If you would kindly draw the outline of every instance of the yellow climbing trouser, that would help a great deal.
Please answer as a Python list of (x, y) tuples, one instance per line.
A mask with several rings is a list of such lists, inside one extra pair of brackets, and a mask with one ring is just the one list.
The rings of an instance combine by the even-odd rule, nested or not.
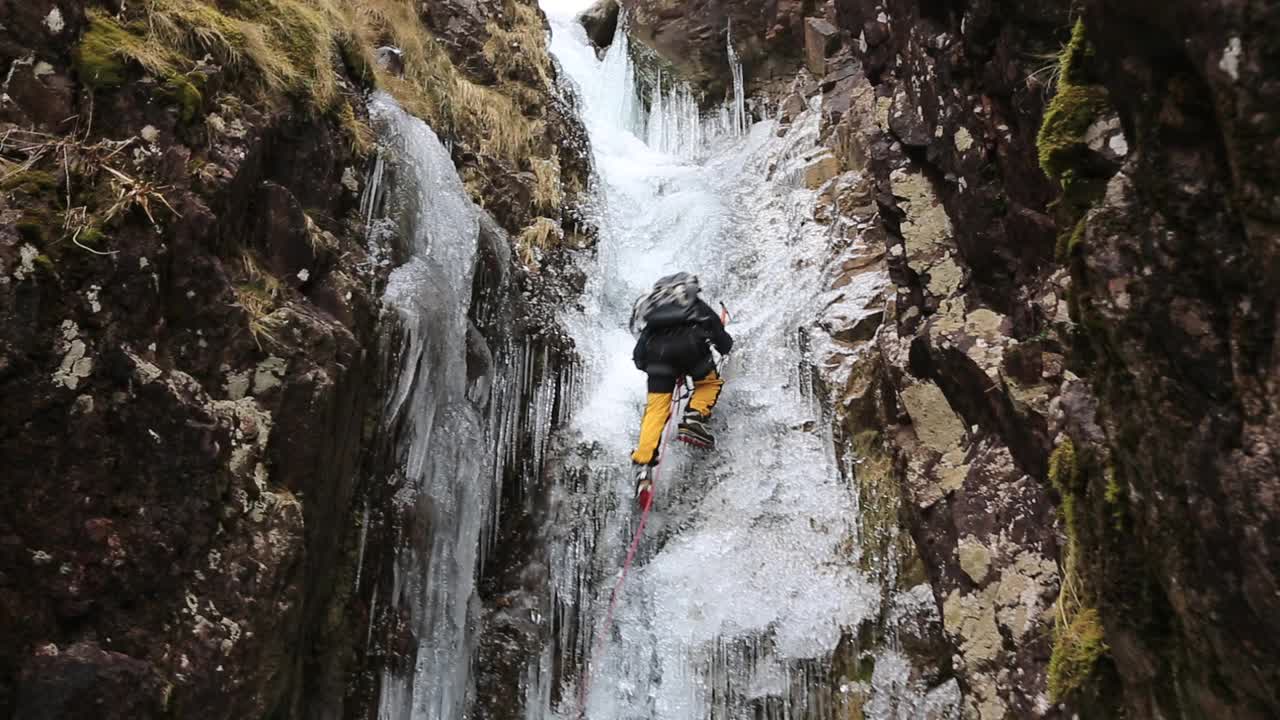
[[(633, 462), (647, 465), (655, 462), (663, 431), (670, 417), (674, 384), (673, 379), (671, 389), (664, 392), (649, 392), (642, 422), (639, 443), (632, 456)], [(694, 382), (694, 388), (688, 404), (690, 409), (697, 412), (705, 418), (709, 418), (721, 392), (724, 383), (715, 370), (711, 370), (706, 376)], [(653, 390), (654, 381), (658, 378), (651, 378), (650, 390)]]

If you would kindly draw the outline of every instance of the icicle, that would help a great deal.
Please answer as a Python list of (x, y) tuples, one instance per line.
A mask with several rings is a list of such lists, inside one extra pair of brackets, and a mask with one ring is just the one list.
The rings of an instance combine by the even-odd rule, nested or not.
[(732, 30), (732, 22), (730, 18), (727, 25), (726, 38), (728, 60), (733, 79), (734, 96), (732, 108), (732, 132), (736, 137), (745, 134), (748, 125), (745, 104), (745, 89), (743, 69), (740, 59), (733, 45)]
[(369, 521), (369, 506), (366, 499), (362, 504), (360, 536), (359, 534), (357, 557), (357, 565), (353, 585), (353, 591), (358, 592), (359, 588), (364, 559)]

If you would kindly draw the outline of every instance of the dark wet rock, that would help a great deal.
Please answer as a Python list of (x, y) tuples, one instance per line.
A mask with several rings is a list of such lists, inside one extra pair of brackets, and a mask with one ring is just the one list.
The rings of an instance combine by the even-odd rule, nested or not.
[(620, 6), (617, 0), (600, 0), (595, 4), (578, 16), (577, 20), (585, 29), (589, 38), (596, 48), (605, 48), (612, 44), (619, 20)]
[[(364, 134), (366, 79), (343, 63), (324, 70), (337, 78), (332, 109), (320, 113), (293, 96), (265, 97), (246, 78), (214, 64), (195, 69), (190, 87), (120, 61), (120, 83), (108, 83), (80, 51), (88, 21), (82, 4), (0, 1), (0, 62), (8, 81), (0, 107), (5, 160), (0, 193), (0, 447), (7, 468), (0, 482), (0, 717), (359, 717), (368, 709), (379, 673), (414, 646), (370, 601), (393, 550), (391, 483), (370, 486), (390, 454), (375, 433), (396, 345), (395, 329), (383, 324), (379, 297), (395, 258), (368, 238), (359, 209), (372, 147)], [(540, 325), (541, 342), (569, 351), (551, 318), (580, 285), (557, 256), (544, 259), (542, 276), (517, 267), (508, 236), (491, 220), (491, 262), (503, 273), (512, 334)], [(548, 75), (540, 88), (557, 166), (565, 197), (538, 210), (572, 227), (568, 196), (585, 190), (590, 169), (584, 135), (568, 95)], [(432, 21), (475, 29), (474, 7), (458, 5), (456, 24), (434, 6)], [(505, 179), (515, 172), (478, 147), (470, 160)], [(513, 202), (497, 220), (520, 229), (530, 212)], [(387, 642), (364, 645), (370, 623), (387, 631)], [(362, 582), (355, 582), (360, 536), (367, 534)], [(135, 20), (146, 6), (105, 4)], [(497, 16), (490, 2), (479, 28)], [(456, 37), (458, 53), (476, 49)]]
[(149, 663), (117, 652), (105, 651), (93, 643), (85, 642), (61, 649), (52, 644), (37, 647), (22, 668), (21, 682), (13, 717), (17, 720), (53, 720), (100, 719), (108, 720), (144, 717), (159, 717), (167, 711), (171, 689)]
[[(1280, 529), (1277, 329), (1280, 324), (1280, 297), (1277, 292), (1280, 163), (1275, 153), (1280, 117), (1280, 87), (1275, 83), (1279, 13), (1270, 2), (1174, 4), (1086, 2), (1082, 27), (1088, 51), (1080, 69), (1105, 89), (1128, 147), (1122, 166), (1095, 194), (1068, 247), (1080, 341), (1071, 369), (1086, 379), (1094, 392), (1087, 402), (1062, 396), (1067, 433), (1074, 443), (1077, 475), (1071, 494), (1077, 505), (1084, 580), (1093, 591), (1113, 664), (1096, 673), (1085, 686), (1104, 702), (1121, 703), (1135, 716), (1265, 718), (1280, 714), (1280, 624), (1280, 567), (1275, 560)], [(1117, 674), (1122, 688), (1107, 687), (1108, 674)], [(1078, 156), (1071, 171), (1091, 171)], [(1118, 144), (1100, 139), (1103, 153)]]
[(683, 77), (704, 90), (709, 101), (717, 103), (733, 92), (727, 52), (728, 32), (731, 24), (734, 47), (753, 86), (773, 80), (789, 79), (803, 60), (805, 37), (802, 3), (797, 0), (687, 3), (674, 0), (622, 0), (622, 5), (629, 13), (630, 31), (640, 40), (677, 68)]

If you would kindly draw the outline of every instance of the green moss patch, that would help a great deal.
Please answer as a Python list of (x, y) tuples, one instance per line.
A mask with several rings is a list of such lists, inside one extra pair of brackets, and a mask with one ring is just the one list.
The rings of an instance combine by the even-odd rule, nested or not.
[(127, 60), (131, 49), (136, 53), (144, 42), (141, 38), (126, 30), (121, 24), (100, 11), (93, 10), (88, 13), (88, 27), (73, 54), (73, 64), (81, 81), (93, 89), (120, 87), (127, 79)]
[(1067, 437), (1051, 454), (1049, 461), (1048, 478), (1056, 490), (1065, 496), (1076, 490), (1080, 479), (1080, 474), (1074, 444), (1071, 439)]
[(75, 239), (80, 244), (92, 248), (97, 248), (103, 244), (104, 236), (100, 229), (92, 225), (84, 228)]
[(1097, 610), (1090, 608), (1082, 608), (1075, 612), (1070, 621), (1065, 623), (1060, 619), (1054, 633), (1054, 646), (1048, 669), (1048, 683), (1051, 700), (1058, 702), (1083, 688), (1091, 676), (1098, 661), (1108, 650), (1102, 625)]
[(1049, 206), (1062, 231), (1055, 242), (1055, 258), (1060, 262), (1068, 262), (1074, 249), (1083, 237), (1085, 213), (1104, 195), (1107, 177), (1102, 176), (1085, 139), (1090, 127), (1114, 113), (1107, 91), (1096, 74), (1092, 47), (1087, 40), (1083, 21), (1077, 21), (1067, 44), (1059, 56), (1058, 90), (1046, 109), (1037, 138), (1038, 161), (1043, 171), (1062, 186), (1062, 196)]
[(1040, 165), (1047, 174), (1064, 185), (1069, 185), (1073, 179), (1073, 170), (1077, 165), (1080, 154), (1088, 151), (1084, 138), (1087, 130), (1110, 110), (1107, 91), (1100, 86), (1078, 86), (1063, 84), (1049, 105), (1039, 132), (1037, 143)]
[(163, 94), (172, 100), (179, 107), (179, 117), (183, 123), (188, 123), (201, 114), (204, 101), (203, 94), (198, 86), (188, 76), (173, 74), (167, 78), (161, 89)]
[(57, 176), (49, 172), (33, 170), (27, 170), (20, 172), (16, 172), (0, 180), (0, 191), (11, 193), (19, 193), (34, 197), (51, 193), (59, 187), (60, 182)]
[(1059, 70), (1060, 82), (1075, 85), (1089, 84), (1093, 82), (1089, 69), (1094, 58), (1094, 51), (1086, 36), (1086, 29), (1082, 19), (1078, 19), (1072, 29), (1071, 39), (1061, 53)]
[(23, 240), (37, 247), (43, 247), (46, 243), (48, 222), (47, 218), (33, 215), (25, 215), (18, 220), (15, 226), (19, 236)]
[(1037, 140), (1040, 165), (1047, 175), (1066, 186), (1070, 183), (1079, 155), (1086, 151), (1084, 136), (1090, 126), (1110, 111), (1107, 91), (1090, 72), (1093, 51), (1086, 38), (1083, 21), (1076, 21), (1070, 40), (1061, 53), (1059, 61), (1058, 88), (1045, 113)]
[(1070, 232), (1064, 232), (1059, 234), (1055, 250), (1055, 259), (1060, 263), (1065, 263), (1069, 258), (1072, 251), (1079, 243), (1083, 238), (1085, 227), (1084, 217), (1075, 223), (1075, 224)]

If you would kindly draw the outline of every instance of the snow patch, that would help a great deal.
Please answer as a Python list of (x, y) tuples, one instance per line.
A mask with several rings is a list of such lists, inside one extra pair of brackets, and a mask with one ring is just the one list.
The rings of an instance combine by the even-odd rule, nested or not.
[(1108, 146), (1115, 155), (1122, 157), (1127, 155), (1129, 148), (1126, 139), (1122, 133), (1112, 136), (1108, 142)]

